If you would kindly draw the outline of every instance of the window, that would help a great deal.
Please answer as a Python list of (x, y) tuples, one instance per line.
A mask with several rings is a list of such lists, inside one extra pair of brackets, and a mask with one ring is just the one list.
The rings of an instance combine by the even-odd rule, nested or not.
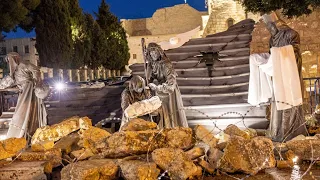
[(29, 46), (27, 44), (25, 47), (25, 53), (29, 53)]
[(0, 47), (0, 55), (6, 55), (7, 54), (6, 47)]
[(18, 47), (17, 46), (13, 46), (13, 52), (18, 52)]
[(137, 54), (133, 54), (133, 59), (137, 59)]
[(234, 26), (234, 19), (230, 18), (227, 20), (227, 24), (228, 28), (232, 26), (233, 24)]

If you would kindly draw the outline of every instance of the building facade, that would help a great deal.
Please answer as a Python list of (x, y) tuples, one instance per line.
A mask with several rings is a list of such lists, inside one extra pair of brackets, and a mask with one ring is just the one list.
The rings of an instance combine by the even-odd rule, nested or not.
[(29, 61), (34, 64), (37, 65), (38, 63), (38, 58), (39, 60), (38, 54), (35, 47), (36, 41), (36, 39), (34, 38), (18, 38), (16, 39), (6, 39), (0, 42), (0, 61), (3, 61), (6, 54), (12, 52), (16, 52), (20, 54), (23, 60)]

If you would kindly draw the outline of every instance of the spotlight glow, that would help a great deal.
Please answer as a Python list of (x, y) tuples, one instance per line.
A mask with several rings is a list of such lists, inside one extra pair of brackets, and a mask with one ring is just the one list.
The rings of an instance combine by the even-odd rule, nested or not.
[(292, 159), (293, 163), (297, 163), (298, 159), (298, 157), (296, 156)]
[(60, 82), (59, 82), (55, 84), (55, 89), (59, 91), (63, 90), (65, 88), (65, 84), (64, 84)]

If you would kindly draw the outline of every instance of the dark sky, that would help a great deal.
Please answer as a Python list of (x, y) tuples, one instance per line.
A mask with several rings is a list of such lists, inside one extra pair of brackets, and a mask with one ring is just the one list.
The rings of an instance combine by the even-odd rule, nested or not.
[[(178, 4), (184, 3), (184, 0), (105, 0), (110, 6), (111, 12), (115, 14), (119, 19), (131, 19), (151, 17), (154, 12), (158, 9), (164, 7), (169, 7)], [(84, 11), (90, 13), (97, 12), (98, 7), (102, 0), (79, 0), (80, 4)], [(202, 11), (206, 11), (205, 6), (205, 0), (187, 0), (187, 3), (198, 10)], [(21, 30), (18, 30), (18, 32), (12, 33), (7, 34), (7, 38), (35, 37), (35, 33), (33, 32), (28, 34)]]

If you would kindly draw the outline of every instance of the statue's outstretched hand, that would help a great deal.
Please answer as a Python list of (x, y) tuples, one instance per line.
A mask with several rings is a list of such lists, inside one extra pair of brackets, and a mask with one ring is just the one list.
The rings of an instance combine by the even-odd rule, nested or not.
[(158, 86), (153, 83), (149, 83), (148, 85), (152, 91), (156, 91)]

